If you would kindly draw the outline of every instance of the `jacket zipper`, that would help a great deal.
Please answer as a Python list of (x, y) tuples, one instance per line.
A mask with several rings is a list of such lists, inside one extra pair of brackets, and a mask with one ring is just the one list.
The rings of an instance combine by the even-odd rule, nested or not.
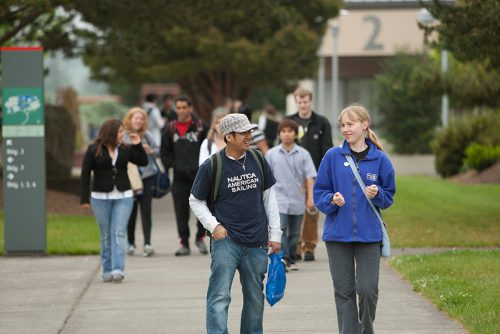
[[(356, 212), (356, 191), (359, 186), (357, 183), (357, 181), (354, 177), (353, 184), (353, 224), (354, 236), (354, 240), (357, 240), (357, 231)], [(359, 167), (359, 163), (356, 158), (355, 162), (358, 173), (360, 173)]]

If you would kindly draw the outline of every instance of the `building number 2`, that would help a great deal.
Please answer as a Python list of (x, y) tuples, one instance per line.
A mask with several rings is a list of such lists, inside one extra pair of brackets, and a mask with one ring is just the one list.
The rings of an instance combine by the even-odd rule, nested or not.
[(364, 22), (368, 22), (372, 24), (373, 28), (372, 32), (367, 42), (364, 47), (364, 50), (383, 50), (384, 46), (381, 42), (377, 42), (377, 38), (380, 32), (381, 27), (381, 23), (380, 19), (376, 16), (369, 15), (371, 16), (365, 16), (363, 19)]

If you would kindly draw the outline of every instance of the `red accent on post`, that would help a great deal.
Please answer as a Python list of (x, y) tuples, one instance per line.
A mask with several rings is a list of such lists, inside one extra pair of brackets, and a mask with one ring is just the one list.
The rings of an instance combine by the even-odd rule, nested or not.
[(0, 51), (43, 51), (43, 47), (39, 46), (37, 47), (0, 47)]

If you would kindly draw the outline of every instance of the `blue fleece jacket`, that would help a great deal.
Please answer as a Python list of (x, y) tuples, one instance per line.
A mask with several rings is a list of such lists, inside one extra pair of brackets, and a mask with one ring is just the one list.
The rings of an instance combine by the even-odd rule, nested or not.
[[(328, 150), (321, 162), (313, 189), (314, 201), (317, 208), (326, 215), (323, 234), (323, 241), (352, 242), (376, 242), (382, 240), (382, 233), (379, 221), (370, 206), (355, 178), (345, 156), (352, 155), (348, 144), (345, 140), (342, 147), (335, 147)], [(379, 209), (385, 209), (392, 205), (395, 192), (395, 174), (394, 169), (388, 157), (374, 145), (368, 138), (365, 142), (370, 146), (369, 151), (365, 158), (358, 163), (360, 175), (366, 186), (374, 184), (378, 187), (379, 191), (376, 197), (372, 199), (372, 203)], [(336, 192), (340, 192), (345, 200), (345, 204), (341, 207), (333, 205), (331, 199)]]

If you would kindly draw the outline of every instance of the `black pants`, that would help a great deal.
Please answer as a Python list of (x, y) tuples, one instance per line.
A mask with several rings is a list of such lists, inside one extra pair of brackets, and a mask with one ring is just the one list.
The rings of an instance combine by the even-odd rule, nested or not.
[(133, 244), (135, 247), (135, 232), (138, 206), (140, 206), (142, 227), (144, 238), (144, 244), (151, 244), (152, 216), (152, 191), (153, 179), (154, 178), (150, 177), (143, 180), (143, 191), (142, 195), (135, 197), (132, 211), (129, 219), (128, 226), (128, 240), (129, 244)]
[[(190, 191), (192, 186), (192, 182), (177, 182), (174, 180), (172, 187), (172, 194), (177, 225), (179, 237), (181, 241), (182, 245), (189, 248), (189, 244), (190, 232), (189, 226), (190, 210), (189, 201)], [(205, 230), (202, 224), (197, 220), (197, 229), (196, 240), (202, 239), (205, 235)]]

